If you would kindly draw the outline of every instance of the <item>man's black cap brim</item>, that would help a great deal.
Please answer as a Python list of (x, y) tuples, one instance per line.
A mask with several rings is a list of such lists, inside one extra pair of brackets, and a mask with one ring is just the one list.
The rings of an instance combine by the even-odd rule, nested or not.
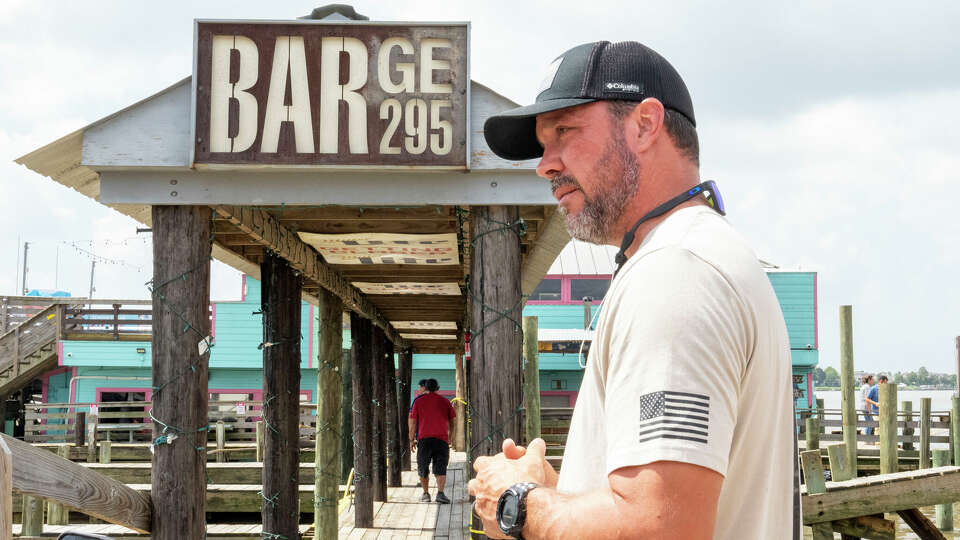
[(496, 155), (504, 159), (518, 161), (542, 157), (543, 149), (537, 140), (535, 131), (537, 115), (593, 102), (598, 100), (591, 98), (563, 98), (544, 101), (530, 105), (509, 110), (490, 117), (484, 122), (484, 135), (488, 146)]

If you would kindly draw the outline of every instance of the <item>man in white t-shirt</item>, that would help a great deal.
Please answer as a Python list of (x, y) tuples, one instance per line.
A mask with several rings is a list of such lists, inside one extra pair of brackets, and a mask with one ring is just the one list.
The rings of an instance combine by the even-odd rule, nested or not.
[(551, 65), (535, 104), (492, 116), (484, 126), (489, 147), (506, 160), (541, 158), (536, 172), (549, 181), (571, 234), (578, 239), (621, 247), (618, 271), (605, 298), (570, 429), (559, 478), (545, 459), (545, 443), (538, 438), (522, 449), (508, 439), (501, 454), (475, 459), (476, 476), (468, 485), (488, 536), (499, 538), (554, 539), (644, 538), (697, 540), (788, 539), (794, 536), (794, 437), (789, 346), (785, 324), (772, 288), (749, 245), (727, 224), (715, 185), (700, 181), (697, 138), (692, 103), (682, 79), (662, 56), (638, 43), (597, 42), (570, 49)]

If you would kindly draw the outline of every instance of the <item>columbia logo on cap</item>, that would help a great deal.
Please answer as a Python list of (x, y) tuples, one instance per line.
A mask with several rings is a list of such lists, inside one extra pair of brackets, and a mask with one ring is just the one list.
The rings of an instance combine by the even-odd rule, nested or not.
[(641, 89), (640, 85), (635, 83), (615, 82), (609, 82), (605, 84), (605, 89), (609, 91), (630, 92), (639, 93)]

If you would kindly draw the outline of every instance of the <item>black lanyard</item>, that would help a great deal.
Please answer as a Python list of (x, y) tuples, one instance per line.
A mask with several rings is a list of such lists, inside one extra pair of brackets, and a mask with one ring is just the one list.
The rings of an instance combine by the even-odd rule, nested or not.
[(636, 230), (645, 222), (668, 212), (677, 206), (703, 193), (711, 207), (721, 215), (726, 215), (724, 204), (716, 185), (714, 181), (708, 180), (692, 188), (657, 206), (638, 220), (624, 236), (619, 252), (615, 255), (615, 261), (618, 266), (613, 275), (614, 279), (627, 260), (625, 252), (634, 242)]

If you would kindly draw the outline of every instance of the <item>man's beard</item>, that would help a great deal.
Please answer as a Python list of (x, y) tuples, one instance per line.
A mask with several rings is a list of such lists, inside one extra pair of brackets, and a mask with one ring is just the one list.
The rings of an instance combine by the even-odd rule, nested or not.
[[(596, 165), (600, 178), (596, 184), (597, 192), (590, 198), (581, 190), (584, 200), (583, 208), (576, 215), (569, 215), (563, 205), (559, 208), (565, 219), (567, 228), (572, 237), (580, 240), (597, 244), (616, 243), (620, 238), (611, 238), (612, 230), (620, 219), (627, 205), (636, 193), (640, 182), (641, 167), (636, 157), (627, 147), (621, 134), (613, 134), (610, 141)], [(571, 175), (560, 175), (551, 179), (551, 187), (554, 193), (561, 187), (569, 185), (580, 189), (580, 183)]]

